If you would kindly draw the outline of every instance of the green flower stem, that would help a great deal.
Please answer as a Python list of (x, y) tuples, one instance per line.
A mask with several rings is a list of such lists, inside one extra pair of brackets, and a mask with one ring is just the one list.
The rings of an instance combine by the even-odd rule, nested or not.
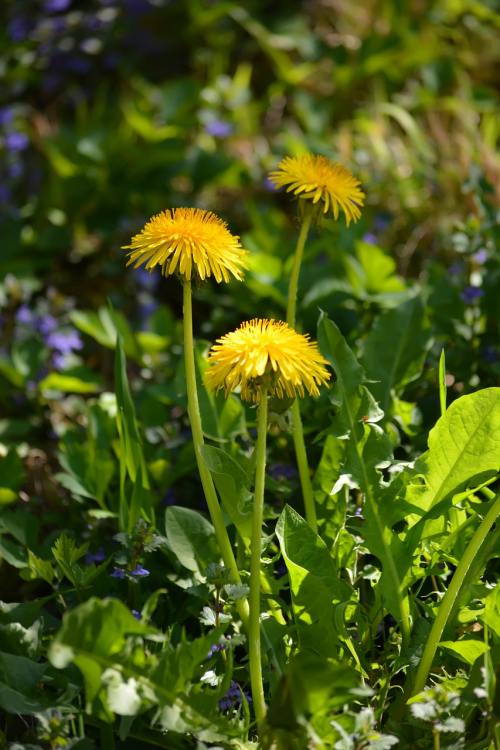
[(312, 209), (307, 205), (305, 211), (298, 238), (295, 252), (288, 293), (287, 308), (287, 322), (291, 327), (295, 327), (297, 298), (298, 290), (298, 285), (303, 254), (305, 245), (312, 219)]
[(423, 654), (417, 672), (414, 683), (410, 682), (405, 692), (407, 699), (420, 692), (424, 689), (434, 658), (436, 651), (455, 601), (459, 594), (467, 573), (488, 533), (500, 514), (500, 494), (493, 503), (483, 520), (470, 541), (458, 565), (448, 588), (442, 600), (425, 646)]
[[(222, 514), (212, 477), (202, 455), (204, 442), (196, 381), (196, 375), (192, 320), (192, 297), (190, 281), (184, 279), (183, 288), (183, 305), (184, 353), (188, 408), (194, 448), (199, 474), (222, 558), (226, 567), (230, 572), (233, 583), (241, 585), (241, 580)], [(243, 598), (237, 601), (238, 610), (244, 626), (247, 627), (249, 611), (247, 599)]]
[(266, 713), (262, 673), (261, 652), (260, 621), (261, 587), (260, 581), (261, 565), (261, 546), (263, 515), (266, 459), (266, 443), (268, 414), (267, 389), (263, 386), (260, 391), (260, 399), (258, 410), (255, 480), (251, 548), (250, 585), (250, 612), (248, 632), (249, 650), (249, 661), (252, 696), (257, 724), (261, 724), (265, 717)]
[[(305, 445), (299, 402), (295, 400), (291, 408), (292, 420), (292, 432), (304, 504), (306, 520), (312, 529), (317, 533), (317, 519), (314, 498)], [(296, 309), (299, 277), (304, 248), (310, 227), (313, 214), (311, 208), (307, 205), (301, 226), (295, 252), (288, 293), (287, 310), (287, 324), (294, 329), (296, 320)]]

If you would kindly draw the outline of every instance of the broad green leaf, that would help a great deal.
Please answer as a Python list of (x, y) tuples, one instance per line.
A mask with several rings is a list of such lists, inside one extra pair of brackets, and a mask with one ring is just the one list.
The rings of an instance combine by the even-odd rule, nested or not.
[(218, 492), (221, 498), (224, 509), (237, 529), (239, 534), (246, 544), (250, 542), (252, 525), (252, 495), (249, 489), (250, 482), (247, 474), (241, 466), (231, 455), (219, 448), (205, 444), (203, 448), (203, 459), (211, 472)]
[(202, 578), (205, 570), (209, 563), (217, 561), (218, 557), (216, 549), (214, 530), (209, 521), (200, 513), (191, 509), (178, 506), (172, 506), (166, 509), (165, 520), (166, 534), (169, 545), (179, 561), (185, 568), (195, 573)]
[(425, 318), (425, 310), (422, 298), (416, 295), (395, 308), (384, 313), (378, 317), (365, 342), (363, 360), (363, 365), (371, 381), (369, 387), (384, 412), (388, 412), (391, 402), (391, 394), (399, 394), (406, 384), (417, 378), (422, 369), (427, 349), (431, 342)]
[(10, 539), (4, 537), (0, 537), (0, 560), (4, 559), (7, 562), (14, 567), (19, 568), (24, 568), (28, 565), (27, 558), (26, 549), (16, 542)]
[(350, 598), (350, 589), (339, 577), (332, 559), (325, 544), (300, 515), (287, 505), (278, 519), (276, 531), (282, 553), (289, 575), (294, 616), (301, 646), (323, 656), (336, 656), (340, 637), (334, 625), (334, 605)]
[(403, 291), (405, 287), (403, 282), (396, 274), (396, 262), (380, 248), (361, 241), (356, 243), (356, 257), (347, 254), (344, 259), (346, 267), (346, 275), (356, 293), (368, 295), (374, 295), (382, 293)]
[[(163, 717), (163, 710), (181, 716), (187, 732), (210, 731), (213, 727), (213, 718), (219, 696), (218, 692), (199, 694), (199, 681), (211, 646), (218, 642), (224, 628), (215, 629), (207, 635), (193, 641), (182, 640), (178, 645), (167, 644), (161, 649), (146, 649), (141, 639), (164, 640), (160, 633), (137, 620), (126, 606), (116, 599), (101, 599), (93, 598), (65, 614), (61, 628), (49, 648), (49, 658), (54, 667), (63, 669), (73, 662), (84, 676), (86, 696), (86, 710), (98, 719), (111, 723), (115, 712), (128, 716), (146, 706), (157, 705), (159, 724), (168, 724), (168, 716)], [(220, 727), (234, 736), (234, 727), (224, 717), (220, 717)]]
[(482, 641), (471, 639), (464, 639), (456, 642), (450, 641), (440, 641), (439, 646), (459, 657), (463, 661), (468, 664), (471, 665), (482, 655), (487, 652), (489, 648), (487, 644)]
[(49, 648), (49, 659), (56, 668), (64, 668), (73, 661), (82, 672), (85, 680), (87, 709), (103, 720), (108, 721), (112, 720), (112, 713), (106, 702), (106, 693), (102, 681), (102, 674), (107, 669), (120, 668), (120, 652), (125, 646), (127, 634), (147, 635), (153, 631), (133, 616), (126, 606), (116, 599), (99, 599), (93, 598), (64, 615), (62, 627)]
[(118, 333), (122, 338), (123, 344), (126, 355), (133, 358), (139, 362), (141, 361), (141, 355), (136, 342), (135, 337), (126, 319), (122, 313), (111, 308), (103, 307), (96, 312), (90, 311), (73, 311), (70, 316), (72, 321), (76, 327), (96, 340), (101, 345), (111, 349), (115, 348)]
[(411, 486), (408, 498), (418, 509), (419, 514), (469, 487), (473, 487), (494, 476), (500, 469), (500, 388), (488, 388), (462, 397), (452, 403), (430, 432), (428, 443), (429, 449), (419, 460), (416, 466), (416, 471), (425, 478), (425, 487)]
[(47, 705), (45, 701), (40, 700), (41, 692), (39, 688), (39, 684), (47, 668), (47, 664), (41, 664), (33, 661), (23, 656), (0, 652), (0, 707), (9, 713), (16, 714), (32, 714), (45, 709)]
[(39, 383), (39, 389), (43, 395), (51, 391), (59, 391), (65, 393), (73, 393), (86, 394), (95, 393), (101, 390), (102, 386), (96, 379), (94, 375), (89, 380), (69, 374), (64, 374), (52, 372)]
[(114, 420), (104, 414), (95, 403), (88, 408), (88, 427), (82, 435), (82, 430), (68, 430), (60, 440), (59, 462), (65, 471), (55, 475), (59, 482), (75, 495), (85, 498), (91, 498), (97, 500), (103, 510), (105, 507), (105, 496), (114, 473), (116, 460), (112, 452), (112, 440), (116, 433)]
[(301, 651), (290, 660), (288, 670), (295, 705), (300, 713), (308, 713), (314, 716), (328, 712), (335, 708), (339, 708), (353, 700), (352, 689), (359, 685), (359, 677), (349, 664), (337, 662), (333, 659), (322, 657), (307, 651)]

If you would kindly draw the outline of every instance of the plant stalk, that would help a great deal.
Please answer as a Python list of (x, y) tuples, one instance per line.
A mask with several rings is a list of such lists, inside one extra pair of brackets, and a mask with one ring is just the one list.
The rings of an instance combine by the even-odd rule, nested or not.
[(455, 571), (449, 586), (441, 602), (424, 649), (414, 682), (409, 683), (405, 692), (407, 700), (424, 689), (434, 658), (439, 643), (455, 601), (459, 594), (467, 573), (488, 533), (500, 514), (500, 494), (495, 500), (478, 528), (471, 539)]
[(296, 315), (296, 311), (299, 277), (305, 244), (311, 224), (312, 218), (312, 212), (310, 208), (306, 207), (295, 250), (294, 258), (289, 286), (287, 304), (287, 322), (291, 327), (295, 327)]
[(267, 422), (268, 414), (267, 389), (263, 386), (260, 391), (260, 398), (258, 410), (255, 481), (252, 528), (250, 582), (250, 612), (248, 632), (249, 650), (249, 661), (252, 696), (257, 724), (260, 725), (264, 720), (266, 713), (262, 673), (260, 621), (261, 587), (260, 581), (261, 565), (261, 547), (263, 516), (266, 455)]
[[(188, 411), (191, 426), (193, 443), (199, 474), (219, 548), (225, 567), (229, 570), (233, 583), (241, 585), (241, 579), (226, 528), (212, 477), (203, 457), (204, 439), (197, 391), (192, 318), (192, 302), (191, 281), (183, 280), (183, 318), (185, 370), (187, 391)], [(249, 607), (246, 598), (237, 600), (237, 607), (244, 626), (248, 624)]]
[[(304, 504), (306, 520), (313, 530), (317, 533), (317, 519), (313, 492), (306, 451), (299, 403), (297, 399), (293, 403), (291, 408), (292, 420), (292, 433), (298, 469)], [(310, 207), (306, 207), (297, 242), (289, 285), (287, 305), (287, 324), (294, 329), (296, 321), (296, 310), (299, 278), (304, 249), (312, 219), (312, 211)]]

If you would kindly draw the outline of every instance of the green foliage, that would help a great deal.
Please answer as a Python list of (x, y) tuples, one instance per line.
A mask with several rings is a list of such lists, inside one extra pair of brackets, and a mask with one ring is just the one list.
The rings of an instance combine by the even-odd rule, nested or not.
[[(0, 333), (0, 746), (14, 750), (147, 748), (250, 750), (384, 750), (391, 747), (489, 749), (500, 747), (500, 626), (498, 497), (500, 457), (500, 268), (498, 218), (498, 14), (492, 2), (405, 3), (281, 4), (222, 2), (35, 3), (4, 3), (2, 27)], [(207, 349), (217, 338), (251, 317), (284, 318), (300, 202), (269, 189), (266, 177), (285, 154), (322, 153), (350, 168), (367, 194), (360, 221), (350, 225), (322, 216), (310, 231), (300, 272), (297, 328), (316, 335), (333, 376), (318, 400), (303, 399), (301, 410), (318, 518), (318, 535), (305, 522), (290, 426), (290, 402), (271, 402), (261, 572), (261, 633), (267, 718), (259, 728), (254, 720), (242, 603), (248, 594), (253, 501), (255, 409), (235, 395), (209, 394), (203, 386)], [(187, 411), (182, 345), (181, 294), (177, 278), (126, 268), (124, 247), (150, 216), (171, 206), (201, 206), (219, 214), (250, 253), (244, 284), (193, 283), (196, 369), (205, 442), (202, 457), (214, 481), (241, 577), (237, 585), (221, 558), (197, 473)]]

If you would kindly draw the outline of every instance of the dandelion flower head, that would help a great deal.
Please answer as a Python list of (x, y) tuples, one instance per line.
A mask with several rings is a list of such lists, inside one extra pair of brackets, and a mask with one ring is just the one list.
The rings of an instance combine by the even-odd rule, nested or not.
[(243, 272), (247, 265), (247, 253), (242, 247), (238, 236), (231, 234), (225, 222), (211, 212), (196, 208), (175, 208), (166, 210), (152, 217), (140, 232), (133, 237), (130, 244), (123, 248), (130, 251), (127, 265), (142, 266), (150, 272), (158, 264), (165, 276), (178, 272), (186, 280), (197, 277), (203, 280), (211, 276), (218, 282), (229, 282), (231, 275), (240, 281), (243, 277)]
[(333, 162), (321, 155), (305, 155), (297, 157), (285, 157), (278, 166), (277, 170), (270, 173), (269, 179), (277, 188), (283, 188), (302, 199), (311, 200), (314, 205), (321, 202), (324, 215), (331, 209), (336, 220), (340, 211), (344, 213), (347, 225), (352, 221), (356, 222), (360, 217), (365, 195), (361, 188), (360, 182), (343, 166)]
[(328, 363), (321, 355), (316, 343), (309, 340), (309, 336), (300, 334), (283, 322), (264, 319), (254, 319), (242, 324), (238, 329), (221, 337), (210, 351), (208, 361), (209, 366), (205, 375), (207, 386), (212, 390), (224, 389), (227, 394), (239, 387), (243, 400), (259, 402), (261, 386), (265, 386), (269, 395), (281, 398), (289, 397), (294, 398), (298, 393), (302, 398), (306, 390), (313, 396), (319, 396), (319, 387), (328, 381), (330, 374), (325, 367)]

